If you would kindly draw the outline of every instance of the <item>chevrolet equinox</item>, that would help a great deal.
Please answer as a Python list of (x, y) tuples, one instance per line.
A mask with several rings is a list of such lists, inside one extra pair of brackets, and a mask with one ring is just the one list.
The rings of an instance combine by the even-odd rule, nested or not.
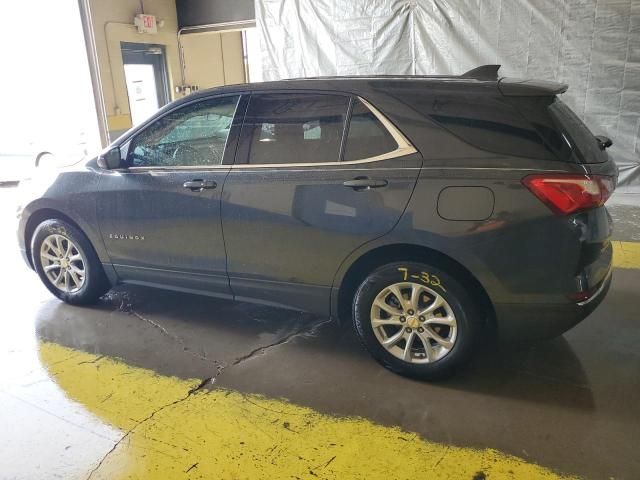
[(568, 87), (559, 83), (498, 77), (498, 66), (488, 65), (459, 76), (385, 76), (301, 79), (221, 87), (199, 92), (165, 106), (151, 118), (122, 135), (98, 157), (50, 176), (40, 175), (23, 182), (18, 235), (24, 258), (54, 295), (71, 305), (92, 303), (118, 283), (137, 284), (301, 310), (353, 321), (359, 339), (375, 359), (396, 373), (428, 379), (446, 376), (471, 355), (476, 344), (488, 334), (508, 338), (543, 338), (561, 334), (587, 316), (603, 300), (611, 280), (611, 219), (604, 205), (616, 185), (618, 171), (606, 152), (610, 139), (594, 135), (559, 97)]

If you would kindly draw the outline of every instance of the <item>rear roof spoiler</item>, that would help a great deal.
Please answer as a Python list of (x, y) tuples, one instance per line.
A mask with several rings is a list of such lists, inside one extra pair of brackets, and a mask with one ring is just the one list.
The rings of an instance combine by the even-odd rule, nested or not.
[(549, 81), (520, 79), (506, 77), (500, 78), (497, 74), (502, 65), (483, 65), (463, 73), (459, 78), (465, 78), (498, 82), (498, 86), (502, 94), (506, 96), (550, 96), (564, 93), (568, 89), (568, 85), (561, 83)]
[(499, 80), (498, 87), (502, 94), (506, 96), (551, 96), (561, 94), (567, 91), (568, 85), (562, 83), (549, 81), (537, 80), (526, 80), (506, 77)]

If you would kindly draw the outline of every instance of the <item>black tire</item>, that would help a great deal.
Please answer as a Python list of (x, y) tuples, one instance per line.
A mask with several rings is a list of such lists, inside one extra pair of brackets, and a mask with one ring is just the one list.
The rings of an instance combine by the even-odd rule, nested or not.
[[(33, 233), (31, 245), (31, 254), (34, 267), (41, 280), (51, 293), (66, 303), (77, 305), (93, 304), (110, 289), (110, 285), (95, 251), (86, 236), (76, 227), (60, 219), (49, 219), (39, 224)], [(57, 287), (46, 275), (40, 253), (44, 241), (52, 235), (59, 235), (71, 241), (83, 259), (78, 261), (85, 271), (84, 280), (81, 287), (75, 291), (65, 291)]]
[[(353, 303), (353, 320), (356, 331), (363, 345), (378, 362), (394, 372), (405, 376), (427, 380), (437, 380), (451, 376), (472, 354), (474, 345), (482, 331), (483, 320), (475, 303), (461, 283), (442, 269), (423, 263), (408, 261), (392, 263), (379, 267), (366, 278), (356, 291)], [(447, 304), (436, 311), (435, 316), (444, 316), (447, 310), (455, 316), (455, 332), (449, 333), (453, 327), (430, 325), (435, 329), (455, 336), (451, 338), (453, 345), (448, 351), (434, 340), (428, 340), (434, 347), (430, 352), (437, 350), (441, 357), (433, 353), (429, 363), (415, 363), (398, 358), (383, 346), (377, 336), (371, 321), (372, 308), (375, 298), (388, 287), (403, 282), (407, 282), (424, 286), (439, 295)], [(418, 330), (425, 332), (426, 323), (418, 323), (417, 313), (411, 317), (403, 316), (405, 322), (411, 320), (414, 327), (411, 344), (409, 348), (411, 358), (417, 357), (418, 361), (426, 361), (427, 353), (423, 341), (418, 338)], [(392, 336), (402, 330), (411, 331), (404, 322), (405, 327), (395, 325), (391, 326), (378, 327), (378, 335)], [(418, 289), (427, 296), (421, 297), (432, 302), (435, 298), (426, 290)], [(401, 339), (400, 344), (393, 347), (396, 351), (409, 343)], [(408, 297), (412, 287), (400, 292), (403, 296)], [(391, 294), (386, 299), (386, 303), (393, 302), (395, 295)], [(427, 317), (423, 316), (421, 322)]]

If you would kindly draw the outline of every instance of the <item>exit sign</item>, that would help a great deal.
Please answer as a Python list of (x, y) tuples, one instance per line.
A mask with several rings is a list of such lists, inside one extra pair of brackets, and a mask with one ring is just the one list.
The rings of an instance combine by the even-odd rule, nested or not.
[(153, 15), (141, 14), (137, 14), (134, 19), (134, 24), (137, 28), (139, 33), (157, 34), (157, 26), (156, 17)]

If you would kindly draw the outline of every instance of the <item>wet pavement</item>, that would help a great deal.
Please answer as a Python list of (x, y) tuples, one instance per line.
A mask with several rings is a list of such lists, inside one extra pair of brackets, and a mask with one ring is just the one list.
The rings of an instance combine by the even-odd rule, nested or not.
[[(402, 442), (425, 440), (424, 448), (444, 448), (432, 466), (436, 478), (456, 478), (458, 470), (442, 461), (449, 451), (454, 459), (458, 447), (495, 450), (564, 474), (588, 478), (640, 479), (640, 319), (637, 301), (640, 290), (640, 270), (633, 268), (616, 269), (610, 295), (589, 318), (559, 339), (535, 344), (481, 346), (477, 360), (452, 380), (432, 384), (405, 379), (383, 369), (362, 349), (350, 328), (304, 313), (137, 287), (118, 287), (93, 307), (70, 307), (53, 298), (17, 255), (12, 224), (14, 189), (0, 187), (0, 215), (6, 230), (1, 243), (5, 275), (0, 276), (2, 332), (0, 339), (0, 478), (97, 478), (103, 468), (111, 468), (102, 478), (144, 478), (118, 466), (123, 456), (114, 456), (132, 430), (170, 405), (195, 395), (200, 403), (210, 391), (219, 406), (229, 394), (234, 406), (245, 400), (253, 404), (272, 399), (287, 399), (261, 405), (265, 411), (296, 407), (273, 418), (288, 434), (277, 442), (298, 442), (295, 415), (315, 415), (307, 423), (336, 421), (321, 434), (327, 442), (310, 447), (326, 456), (327, 465), (310, 468), (300, 478), (347, 478), (353, 475), (330, 469), (345, 461), (345, 449), (330, 455), (330, 438), (348, 427), (340, 419), (360, 417), (380, 435), (392, 434)], [(170, 387), (159, 390), (156, 407), (144, 410), (139, 406), (148, 377), (146, 372), (159, 382), (184, 382), (184, 396), (169, 397)], [(248, 460), (236, 456), (218, 478), (271, 477), (254, 454), (252, 471), (243, 468)], [(205, 424), (236, 422), (231, 409), (199, 411), (194, 404), (192, 415), (186, 406), (181, 418), (213, 416)], [(260, 417), (254, 423), (238, 422), (233, 432), (243, 445), (258, 434), (251, 425), (271, 438)], [(503, 474), (492, 475), (486, 455), (475, 478), (493, 478), (541, 478), (537, 472), (517, 476), (512, 465)], [(182, 445), (179, 433), (164, 432), (162, 454), (170, 458)], [(204, 475), (204, 462), (196, 458), (179, 473), (186, 478)], [(375, 458), (383, 447), (364, 442), (359, 447)], [(131, 387), (131, 396), (120, 398), (118, 411), (110, 396)], [(91, 401), (98, 386), (108, 393)], [(415, 453), (406, 451), (406, 463), (416, 462)], [(282, 477), (298, 477), (282, 466)], [(131, 397), (131, 418), (124, 413)], [(404, 478), (397, 470), (386, 478)], [(375, 478), (363, 469), (360, 478)], [(119, 378), (132, 377), (126, 387)], [(623, 235), (638, 234), (631, 227)], [(111, 455), (111, 465), (101, 464)]]

